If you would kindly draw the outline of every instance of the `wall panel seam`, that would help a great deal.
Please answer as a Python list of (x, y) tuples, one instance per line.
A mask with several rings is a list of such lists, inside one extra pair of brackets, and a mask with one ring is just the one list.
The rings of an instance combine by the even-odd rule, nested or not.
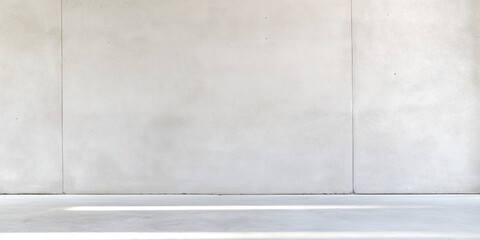
[(351, 39), (351, 90), (352, 88), (351, 97), (351, 113), (352, 121), (351, 125), (352, 131), (351, 137), (352, 135), (352, 150), (351, 148), (352, 154), (352, 193), (355, 194), (355, 159), (354, 130), (354, 53), (353, 32), (353, 0), (350, 0), (350, 11), (351, 17), (350, 21)]
[(61, 131), (62, 131), (61, 135), (62, 147), (61, 145), (62, 151), (62, 155), (61, 153), (62, 161), (62, 175), (61, 173), (62, 180), (61, 178), (62, 184), (62, 194), (65, 194), (64, 183), (64, 103), (63, 105), (64, 98), (63, 93), (64, 89), (63, 84), (63, 78), (64, 74), (63, 69), (63, 0), (60, 0), (60, 35), (61, 55)]

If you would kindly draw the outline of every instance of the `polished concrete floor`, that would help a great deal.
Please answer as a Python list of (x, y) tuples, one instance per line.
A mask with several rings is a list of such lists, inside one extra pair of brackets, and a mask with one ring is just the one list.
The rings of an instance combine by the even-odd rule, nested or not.
[(102, 240), (107, 239), (242, 239), (480, 239), (480, 195), (395, 195), (385, 196), (363, 195), (308, 195), (298, 196), (266, 195), (248, 196), (160, 195), (109, 195), (105, 196), (67, 195), (1, 195), (0, 200), (0, 240), (31, 239), (39, 240), (92, 239)]

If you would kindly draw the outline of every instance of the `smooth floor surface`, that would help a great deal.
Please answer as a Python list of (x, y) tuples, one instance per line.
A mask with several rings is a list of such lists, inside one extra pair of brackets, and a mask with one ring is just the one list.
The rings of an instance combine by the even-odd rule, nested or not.
[(388, 196), (360, 195), (299, 195), (295, 196), (283, 195), (232, 195), (224, 196), (208, 195), (96, 195), (2, 195), (0, 199), (0, 239), (47, 239), (51, 240), (66, 239), (191, 239), (480, 239), (480, 195), (392, 195)]

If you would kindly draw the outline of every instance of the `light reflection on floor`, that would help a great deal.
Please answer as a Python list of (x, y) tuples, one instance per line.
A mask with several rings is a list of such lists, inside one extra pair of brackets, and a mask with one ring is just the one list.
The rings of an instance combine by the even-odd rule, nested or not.
[(243, 205), (239, 206), (77, 206), (66, 208), (67, 211), (249, 211), (272, 210), (340, 210), (345, 209), (349, 210), (368, 209), (382, 209), (405, 208), (429, 208), (432, 206), (410, 206), (366, 205)]

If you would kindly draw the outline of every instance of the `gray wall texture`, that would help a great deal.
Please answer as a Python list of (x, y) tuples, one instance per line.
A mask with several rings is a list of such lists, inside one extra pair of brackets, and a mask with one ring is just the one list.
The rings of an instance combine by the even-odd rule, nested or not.
[(353, 193), (480, 193), (480, 11), (480, 0), (108, 0), (0, 0), (0, 189), (0, 193), (188, 193), (256, 194)]
[(61, 61), (61, 2), (48, 0), (0, 0), (0, 193), (62, 193), (62, 132)]

